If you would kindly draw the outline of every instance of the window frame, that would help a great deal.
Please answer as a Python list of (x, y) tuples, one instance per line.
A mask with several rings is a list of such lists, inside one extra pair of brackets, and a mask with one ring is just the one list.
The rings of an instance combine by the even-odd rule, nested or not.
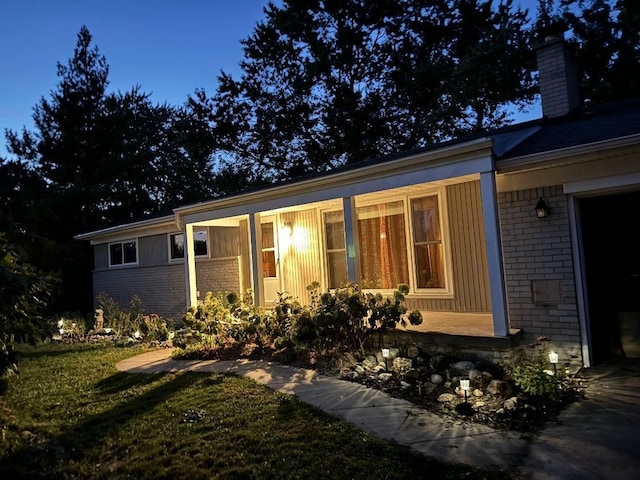
[[(401, 201), (404, 215), (406, 250), (407, 248), (408, 271), (409, 296), (419, 298), (449, 299), (454, 298), (454, 287), (453, 283), (451, 250), (450, 243), (451, 239), (448, 218), (448, 212), (445, 188), (439, 187), (426, 189), (422, 192), (386, 197), (382, 199), (363, 202), (356, 202), (356, 208), (378, 205), (382, 203), (391, 203)], [(445, 288), (418, 288), (416, 265), (416, 255), (414, 241), (414, 229), (411, 205), (412, 200), (432, 196), (437, 196), (443, 263)], [(339, 211), (339, 209), (322, 210), (322, 241), (325, 270), (325, 282), (329, 286), (328, 269), (328, 260), (324, 216), (324, 212)], [(394, 289), (363, 289), (363, 291), (390, 295)], [(346, 254), (346, 238), (345, 240), (345, 256)], [(345, 221), (343, 211), (343, 222)]]
[[(117, 268), (130, 267), (139, 265), (139, 257), (138, 238), (132, 238), (119, 241), (109, 242), (108, 245), (108, 254), (109, 268)], [(125, 254), (124, 245), (129, 243), (133, 243), (135, 247), (135, 262), (125, 262)], [(122, 263), (113, 264), (112, 247), (115, 245), (120, 245), (122, 249)]]
[[(172, 255), (173, 237), (180, 235), (184, 236), (184, 232), (175, 232), (167, 234), (168, 244), (168, 258), (170, 263), (180, 262), (184, 262), (184, 249), (183, 252), (183, 256), (173, 258)], [(206, 247), (207, 251), (206, 254), (199, 255), (195, 255), (194, 258), (198, 259), (209, 258), (211, 250), (210, 243), (210, 232), (208, 227), (194, 227), (194, 235), (196, 231), (207, 231)], [(195, 251), (195, 244), (194, 245), (194, 253)], [(195, 236), (193, 241), (195, 242)]]
[[(341, 208), (334, 208), (332, 209), (324, 209), (320, 211), (320, 220), (322, 228), (322, 254), (324, 261), (324, 271), (323, 275), (325, 284), (327, 286), (327, 290), (332, 291), (340, 287), (331, 287), (330, 284), (331, 284), (329, 276), (330, 269), (329, 266), (329, 253), (338, 253), (342, 252), (344, 255), (345, 264), (348, 265), (346, 240), (346, 236), (343, 238), (344, 242), (344, 248), (340, 249), (329, 249), (327, 243), (325, 214), (339, 212), (342, 214), (343, 230), (343, 235), (345, 232), (345, 225), (344, 210)], [(348, 282), (348, 269), (347, 272), (347, 277), (346, 281)]]
[[(444, 188), (428, 190), (419, 194), (411, 195), (407, 195), (405, 207), (408, 216), (407, 221), (409, 225), (407, 240), (412, 266), (410, 273), (411, 281), (410, 289), (416, 295), (427, 297), (448, 298), (453, 298), (454, 294), (452, 276), (452, 262), (450, 244), (450, 236), (446, 195)], [(415, 199), (426, 198), (424, 197), (437, 196), (438, 210), (443, 261), (445, 288), (418, 288), (416, 256), (414, 239), (415, 235), (411, 205), (411, 201)]]

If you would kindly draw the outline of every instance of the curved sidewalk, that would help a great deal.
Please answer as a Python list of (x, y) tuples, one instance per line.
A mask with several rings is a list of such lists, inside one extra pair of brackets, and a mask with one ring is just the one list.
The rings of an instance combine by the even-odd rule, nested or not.
[(530, 441), (513, 432), (498, 431), (485, 426), (445, 420), (404, 400), (394, 398), (380, 391), (332, 377), (319, 375), (315, 371), (262, 361), (179, 361), (170, 358), (171, 349), (150, 352), (119, 362), (116, 366), (118, 370), (134, 373), (150, 373), (187, 371), (229, 373), (248, 377), (277, 391), (295, 395), (301, 400), (336, 416), (375, 436), (406, 446), (420, 453), (444, 461), (462, 463), (490, 469), (507, 469), (519, 473), (521, 478), (538, 480), (581, 479), (635, 480), (640, 470), (640, 360), (628, 360), (591, 369), (585, 374), (589, 380), (586, 398), (569, 406), (557, 420)]
[(529, 442), (516, 433), (500, 431), (484, 426), (446, 420), (404, 400), (391, 397), (381, 391), (332, 377), (319, 375), (315, 371), (262, 361), (237, 360), (233, 361), (200, 361), (174, 360), (170, 358), (171, 350), (162, 350), (145, 353), (119, 362), (116, 366), (118, 370), (133, 373), (149, 373), (192, 371), (197, 372), (213, 372), (245, 376), (274, 390), (295, 395), (302, 401), (343, 419), (357, 427), (373, 435), (408, 447), (420, 453), (443, 461), (469, 464), (479, 467), (497, 469), (512, 469), (523, 463)]

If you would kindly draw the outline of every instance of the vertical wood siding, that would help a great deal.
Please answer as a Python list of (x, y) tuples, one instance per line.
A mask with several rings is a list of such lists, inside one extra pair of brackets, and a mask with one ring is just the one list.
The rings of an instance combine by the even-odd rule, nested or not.
[(281, 252), (282, 272), (284, 289), (291, 295), (298, 298), (301, 303), (308, 304), (309, 298), (306, 286), (315, 281), (322, 282), (322, 268), (321, 239), (322, 231), (318, 221), (317, 209), (286, 213), (280, 216), (280, 223), (291, 222), (293, 231), (290, 239), (280, 238), (280, 247), (290, 246)]
[(483, 218), (480, 187), (479, 180), (460, 184), (447, 186), (448, 217), (454, 288), (454, 299), (437, 299), (411, 298), (407, 300), (407, 307), (430, 311), (491, 312)]

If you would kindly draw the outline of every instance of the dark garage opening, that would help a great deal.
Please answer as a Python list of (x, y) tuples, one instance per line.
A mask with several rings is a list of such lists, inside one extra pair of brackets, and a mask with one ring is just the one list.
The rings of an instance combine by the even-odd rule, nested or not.
[(615, 357), (640, 358), (640, 238), (639, 227), (640, 191), (580, 199), (579, 204), (588, 299), (592, 360), (596, 364)]

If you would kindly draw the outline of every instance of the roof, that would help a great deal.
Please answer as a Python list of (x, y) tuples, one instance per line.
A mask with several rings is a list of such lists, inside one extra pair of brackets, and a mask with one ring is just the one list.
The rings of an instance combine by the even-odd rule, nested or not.
[(640, 98), (619, 101), (584, 109), (576, 113), (556, 119), (544, 119), (541, 124), (541, 128), (518, 144), (513, 148), (498, 158), (503, 159), (509, 159), (599, 142), (640, 134)]

